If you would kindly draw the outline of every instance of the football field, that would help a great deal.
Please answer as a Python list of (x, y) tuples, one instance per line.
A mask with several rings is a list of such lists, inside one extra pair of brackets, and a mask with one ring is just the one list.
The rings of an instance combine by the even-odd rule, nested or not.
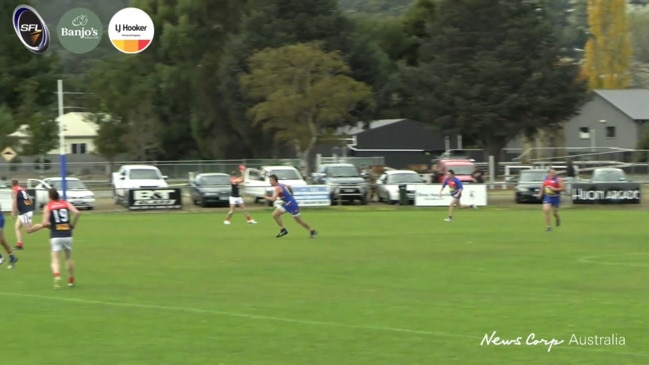
[[(204, 213), (87, 214), (81, 217), (75, 240), (77, 288), (52, 289), (47, 232), (28, 235), (15, 271), (0, 267), (0, 305), (2, 316), (2, 362), (7, 364), (180, 365), (238, 365), (523, 364), (649, 364), (649, 260), (647, 211), (637, 210), (565, 209), (561, 228), (546, 234), (539, 206), (528, 209), (459, 211), (453, 224), (444, 223), (445, 209), (412, 209), (304, 210), (303, 217), (320, 232), (315, 240), (308, 239), (308, 233), (285, 216), (289, 236), (275, 239), (278, 229), (267, 210), (254, 212), (258, 225), (248, 225), (238, 212), (230, 226), (223, 226), (223, 210)], [(13, 245), (14, 233), (6, 232)]]

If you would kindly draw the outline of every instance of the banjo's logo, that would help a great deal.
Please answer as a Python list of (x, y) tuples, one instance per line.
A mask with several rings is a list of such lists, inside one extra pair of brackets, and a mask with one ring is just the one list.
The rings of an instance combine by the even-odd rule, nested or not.
[(102, 38), (103, 32), (103, 24), (97, 15), (89, 9), (81, 8), (76, 8), (70, 10), (63, 15), (59, 22), (58, 31), (58, 36), (64, 48), (73, 53), (78, 54), (82, 54), (87, 53), (95, 49), (99, 44)]

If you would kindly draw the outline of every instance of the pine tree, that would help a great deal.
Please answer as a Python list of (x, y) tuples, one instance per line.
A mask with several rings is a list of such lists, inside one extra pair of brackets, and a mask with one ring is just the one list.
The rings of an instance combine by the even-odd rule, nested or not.
[(583, 71), (584, 75), (588, 78), (589, 89), (617, 89), (629, 87), (631, 82), (631, 75), (630, 71), (632, 51), (630, 36), (628, 29), (625, 0), (589, 0), (588, 7), (588, 20), (591, 37), (586, 44), (586, 60)]
[(584, 96), (584, 85), (576, 79), (580, 68), (572, 62), (562, 62), (560, 47), (545, 10), (533, 3), (516, 0), (446, 0), (440, 2), (434, 18), (430, 23), (430, 38), (423, 40), (417, 67), (405, 68), (400, 75), (408, 118), (429, 121), (439, 129), (448, 133), (457, 132), (473, 140), (490, 155), (497, 157), (508, 143), (523, 134), (530, 139), (540, 131), (556, 129), (560, 123), (575, 114)]

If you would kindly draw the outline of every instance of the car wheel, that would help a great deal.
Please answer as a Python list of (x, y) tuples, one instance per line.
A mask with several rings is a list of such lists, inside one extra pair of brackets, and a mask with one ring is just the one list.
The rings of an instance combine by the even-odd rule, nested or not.
[(86, 209), (90, 210), (94, 210), (94, 206), (90, 206)]
[(199, 202), (200, 207), (206, 207), (207, 205), (207, 204), (204, 198), (201, 198), (201, 200)]

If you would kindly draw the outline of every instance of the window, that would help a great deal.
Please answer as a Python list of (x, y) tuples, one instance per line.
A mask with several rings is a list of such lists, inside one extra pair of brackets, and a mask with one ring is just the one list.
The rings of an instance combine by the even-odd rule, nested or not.
[(279, 180), (302, 180), (302, 179), (301, 175), (300, 177), (297, 171), (293, 169), (280, 169), (276, 170), (273, 170), (269, 171), (268, 175), (269, 175), (273, 174), (277, 176)]
[(590, 139), (590, 131), (588, 127), (581, 127), (579, 130), (579, 138), (582, 139)]
[(72, 145), (71, 143), (72, 154), (86, 154), (87, 152), (87, 144), (85, 143), (73, 143)]
[(157, 170), (151, 169), (133, 169), (129, 171), (129, 176), (131, 180), (160, 180), (161, 178)]
[(609, 138), (616, 138), (616, 127), (612, 126), (607, 126), (606, 129), (606, 137)]

